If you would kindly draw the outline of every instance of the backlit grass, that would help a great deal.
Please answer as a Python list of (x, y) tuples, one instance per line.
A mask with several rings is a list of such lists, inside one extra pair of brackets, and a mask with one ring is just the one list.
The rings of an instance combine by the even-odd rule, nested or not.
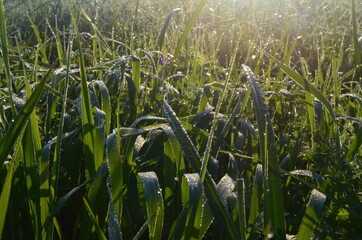
[(0, 67), (0, 233), (4, 239), (359, 239), (362, 226), (361, 212), (362, 116), (361, 23), (362, 3), (352, 0), (256, 0), (252, 1), (230, 0), (153, 0), (99, 0), (65, 1), (59, 0), (9, 1), (1, 0), (0, 9), (1, 56)]

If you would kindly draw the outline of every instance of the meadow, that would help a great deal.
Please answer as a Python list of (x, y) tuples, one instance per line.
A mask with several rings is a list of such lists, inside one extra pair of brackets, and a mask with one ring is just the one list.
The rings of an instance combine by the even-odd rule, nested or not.
[(0, 239), (170, 239), (297, 239), (362, 239), (362, 2), (357, 0), (81, 0), (0, 0), (1, 57), (0, 62)]

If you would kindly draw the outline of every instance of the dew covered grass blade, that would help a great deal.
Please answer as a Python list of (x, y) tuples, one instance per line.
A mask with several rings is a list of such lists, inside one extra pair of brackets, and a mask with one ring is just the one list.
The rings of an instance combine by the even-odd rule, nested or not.
[(315, 189), (313, 189), (303, 217), (302, 222), (299, 228), (297, 236), (297, 240), (307, 240), (311, 239), (314, 231), (319, 221), (319, 217), (322, 212), (326, 200), (326, 196), (322, 193)]
[(177, 213), (174, 208), (180, 207), (181, 203), (179, 198), (174, 197), (179, 194), (179, 183), (174, 178), (181, 179), (185, 171), (185, 164), (184, 159), (181, 148), (179, 143), (175, 137), (170, 127), (166, 126), (161, 128), (165, 133), (166, 137), (163, 148), (164, 150), (164, 155), (163, 178), (165, 206), (165, 216), (168, 216), (168, 219), (170, 219), (170, 222), (165, 222), (165, 229), (167, 229), (172, 225), (172, 221), (177, 218)]
[(255, 170), (254, 179), (252, 187), (251, 200), (249, 216), (248, 224), (254, 224), (258, 217), (261, 212), (260, 211), (262, 193), (263, 181), (263, 169), (261, 164), (258, 164)]
[(260, 149), (263, 166), (263, 170), (264, 176), (263, 176), (265, 204), (264, 211), (265, 220), (264, 222), (266, 230), (271, 226), (271, 231), (273, 231), (279, 239), (285, 239), (285, 227), (284, 210), (281, 179), (278, 162), (278, 157), (273, 130), (271, 118), (269, 114), (269, 110), (265, 101), (263, 93), (257, 81), (255, 76), (248, 66), (243, 65), (243, 68), (246, 73), (252, 94), (251, 96), (254, 104), (255, 113), (259, 130), (259, 139)]
[(62, 139), (66, 111), (68, 90), (70, 78), (70, 62), (71, 54), (73, 43), (72, 35), (68, 43), (67, 56), (66, 74), (65, 78), (65, 82), (63, 91), (62, 107), (58, 126), (57, 139), (55, 147), (54, 155), (52, 165), (51, 175), (50, 190), (51, 194), (50, 201), (49, 206), (51, 210), (57, 195), (59, 186), (58, 186), (60, 166)]
[[(85, 193), (85, 198), (87, 201), (93, 212), (97, 215), (99, 210), (103, 205), (97, 205), (97, 201), (100, 196), (98, 196), (100, 189), (106, 186), (104, 186), (107, 174), (108, 174), (108, 167), (105, 161), (103, 164), (101, 164), (94, 176), (91, 180), (92, 180), (91, 184), (87, 190), (86, 195)], [(91, 232), (90, 230), (92, 227), (90, 220), (88, 216), (88, 211), (87, 213), (86, 209), (82, 209), (82, 211), (80, 219), (81, 223), (80, 232), (80, 238), (83, 239), (89, 239), (90, 237)]]
[(143, 173), (138, 173), (137, 179), (138, 181), (138, 190), (140, 194), (140, 199), (145, 203), (147, 215), (147, 219), (148, 219), (154, 216), (154, 221), (150, 221), (148, 225), (149, 235), (149, 239), (156, 240), (161, 239), (162, 235), (163, 226), (164, 218), (164, 205), (163, 198), (159, 184), (157, 176), (155, 172), (145, 172)]
[(105, 128), (105, 132), (106, 134), (110, 134), (111, 124), (111, 105), (110, 98), (111, 98), (107, 87), (105, 83), (103, 81), (97, 80), (95, 80), (93, 81), (89, 84), (94, 86), (94, 85), (98, 86), (101, 98), (101, 109), (105, 114), (105, 124), (104, 122)]
[(241, 238), (242, 240), (246, 240), (246, 225), (247, 227), (246, 221), (246, 217), (245, 198), (245, 186), (244, 179), (238, 179), (237, 182), (237, 190), (238, 198), (237, 196), (238, 202), (238, 208), (239, 226), (239, 230), (241, 234)]
[(112, 133), (107, 137), (106, 142), (106, 150), (108, 162), (111, 190), (112, 198), (116, 214), (116, 218), (119, 224), (121, 216), (123, 197), (123, 162), (120, 156), (120, 149), (116, 133)]
[(255, 239), (259, 239), (261, 235), (261, 233), (258, 229), (258, 227), (262, 225), (262, 218), (261, 220), (263, 213), (262, 207), (263, 187), (263, 169), (261, 164), (257, 164), (256, 168), (255, 169), (254, 180), (253, 180), (251, 196), (249, 214), (248, 222), (248, 226), (250, 226), (249, 239), (251, 240)]
[(203, 205), (202, 206), (203, 198), (203, 186), (199, 176), (196, 172), (192, 174), (185, 174), (183, 179), (181, 188), (182, 194), (182, 200), (184, 208), (188, 208), (188, 213), (186, 218), (185, 227), (184, 232), (183, 230), (184, 239), (199, 239), (199, 234), (201, 226), (202, 221)]
[[(191, 166), (194, 172), (199, 172), (201, 168), (201, 162), (199, 154), (197, 150), (188, 135), (186, 131), (182, 126), (180, 121), (164, 97), (163, 102), (163, 110), (167, 120), (176, 137), (179, 142), (184, 153), (186, 158)], [(229, 214), (226, 210), (226, 206), (222, 202), (216, 190), (216, 186), (213, 180), (210, 175), (206, 172), (204, 183), (204, 189), (211, 208), (217, 220), (221, 225), (220, 227), (225, 234), (231, 239), (238, 239), (238, 234), (236, 229), (231, 219)]]
[(173, 240), (178, 239), (202, 239), (206, 233), (214, 219), (210, 206), (204, 196), (203, 186), (199, 176), (196, 172), (192, 174), (185, 174), (182, 180), (182, 190), (183, 208), (177, 220), (175, 221), (168, 238)]
[(92, 111), (92, 106), (90, 100), (86, 70), (85, 64), (85, 60), (81, 44), (81, 40), (78, 28), (77, 27), (77, 22), (74, 15), (76, 13), (72, 13), (71, 15), (73, 22), (74, 28), (76, 32), (76, 37), (75, 39), (77, 44), (79, 55), (80, 78), (81, 80), (81, 102), (82, 106), (81, 108), (82, 126), (84, 141), (84, 146), (83, 148), (85, 156), (86, 175), (88, 180), (89, 179), (94, 176), (95, 173), (103, 160), (103, 152), (100, 152), (98, 148), (94, 146), (96, 139), (96, 133), (94, 121)]
[(157, 40), (158, 49), (161, 51), (164, 43), (164, 39), (165, 37), (166, 31), (171, 21), (173, 15), (181, 10), (180, 8), (174, 8), (167, 16), (165, 22), (162, 28)]
[(100, 41), (104, 46), (108, 54), (109, 53), (113, 58), (111, 48), (109, 46), (106, 40), (102, 34), (98, 29), (96, 25), (92, 22), (91, 18), (87, 15), (84, 9), (82, 8), (80, 11), (80, 12), (86, 20), (92, 27), (94, 31), (101, 41)]
[(110, 184), (110, 179), (108, 176), (107, 181), (107, 190), (109, 198), (109, 202), (108, 225), (108, 238), (111, 240), (122, 240), (122, 235), (120, 223), (121, 214), (118, 214), (116, 211), (114, 202), (112, 194), (112, 190)]

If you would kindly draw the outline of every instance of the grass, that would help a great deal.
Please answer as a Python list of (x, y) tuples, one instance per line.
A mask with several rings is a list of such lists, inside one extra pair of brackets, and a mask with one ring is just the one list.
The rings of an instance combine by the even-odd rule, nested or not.
[(358, 1), (301, 0), (291, 1), (195, 0), (191, 1), (61, 0), (1, 1), (0, 8), (1, 58), (0, 63), (0, 202), (3, 210), (0, 214), (0, 235), (2, 239), (359, 239), (362, 222), (360, 214), (362, 210), (362, 113), (361, 46), (362, 4)]

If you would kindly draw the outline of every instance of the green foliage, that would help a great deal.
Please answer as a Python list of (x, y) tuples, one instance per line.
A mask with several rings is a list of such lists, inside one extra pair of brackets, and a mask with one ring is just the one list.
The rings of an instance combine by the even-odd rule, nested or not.
[(330, 1), (295, 0), (287, 1), (196, 0), (192, 1), (68, 0), (1, 1), (0, 8), (0, 195), (0, 239), (80, 239), (341, 239), (359, 239), (362, 226), (362, 159), (361, 39), (360, 34), (362, 3), (354, 0)]

